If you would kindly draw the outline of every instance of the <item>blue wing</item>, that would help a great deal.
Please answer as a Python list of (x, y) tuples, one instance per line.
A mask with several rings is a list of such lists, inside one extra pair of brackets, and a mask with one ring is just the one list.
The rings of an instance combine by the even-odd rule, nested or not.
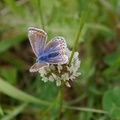
[(46, 58), (46, 62), (52, 64), (63, 64), (67, 63), (68, 59), (68, 56), (67, 55), (63, 55), (59, 54), (60, 55), (50, 57), (49, 56), (47, 60)]
[(43, 30), (31, 27), (29, 28), (28, 29), (28, 38), (29, 36), (30, 43), (32, 47), (33, 51), (37, 57), (39, 56), (41, 52), (43, 52), (45, 44), (47, 37), (47, 35)]
[(59, 64), (57, 63), (63, 64), (67, 62), (68, 61), (68, 57), (65, 55), (65, 51), (67, 46), (64, 38), (59, 36), (58, 36), (54, 38), (45, 46), (44, 52), (46, 55), (47, 56), (48, 56), (45, 61), (48, 63), (55, 64)]
[(59, 36), (58, 36), (54, 38), (49, 42), (48, 43), (45, 47), (44, 51), (47, 52), (51, 53), (55, 52), (59, 52), (60, 54), (64, 54), (67, 46), (66, 43), (65, 39), (63, 37)]

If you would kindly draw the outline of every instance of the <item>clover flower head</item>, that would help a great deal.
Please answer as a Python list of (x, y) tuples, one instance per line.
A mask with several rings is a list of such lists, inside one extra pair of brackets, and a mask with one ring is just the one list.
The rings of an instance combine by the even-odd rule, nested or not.
[[(68, 87), (71, 87), (70, 82), (69, 84), (70, 80), (72, 81), (82, 73), (77, 72), (79, 67), (80, 67), (80, 61), (78, 57), (79, 53), (77, 52), (75, 52), (70, 65), (69, 67), (68, 62), (65, 64), (51, 64), (47, 67), (42, 68), (39, 70), (40, 76), (41, 74), (42, 79), (44, 82), (51, 81), (51, 82), (56, 81), (56, 85), (59, 86), (61, 85), (62, 81), (66, 83), (64, 84)], [(70, 58), (72, 51), (71, 52), (68, 48), (66, 51), (66, 55), (68, 56), (68, 60)]]

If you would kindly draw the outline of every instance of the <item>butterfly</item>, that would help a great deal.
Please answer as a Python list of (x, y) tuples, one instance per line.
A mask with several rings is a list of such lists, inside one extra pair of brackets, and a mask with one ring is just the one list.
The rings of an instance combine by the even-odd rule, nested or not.
[(59, 36), (54, 37), (53, 39), (46, 44), (47, 37), (47, 33), (41, 29), (33, 28), (35, 27), (31, 27), (29, 28), (28, 29), (28, 37), (33, 51), (37, 58), (36, 63), (31, 67), (29, 71), (32, 72), (36, 72), (41, 68), (49, 66), (51, 64), (65, 64), (68, 60), (67, 54), (66, 56), (65, 53), (67, 47), (65, 39), (63, 37)]

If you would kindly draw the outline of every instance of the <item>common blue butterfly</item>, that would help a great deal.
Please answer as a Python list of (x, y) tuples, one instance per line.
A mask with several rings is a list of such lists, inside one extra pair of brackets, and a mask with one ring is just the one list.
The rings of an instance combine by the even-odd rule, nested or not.
[(65, 51), (67, 47), (66, 42), (64, 38), (60, 36), (54, 37), (51, 41), (46, 44), (48, 45), (45, 45), (47, 39), (47, 35), (46, 32), (40, 29), (34, 28), (35, 27), (32, 27), (28, 28), (28, 38), (29, 38), (32, 49), (35, 54), (37, 58), (36, 63), (31, 67), (29, 71), (32, 72), (37, 72), (40, 68), (49, 66), (49, 64), (65, 64), (68, 60), (68, 58), (66, 54), (65, 56)]

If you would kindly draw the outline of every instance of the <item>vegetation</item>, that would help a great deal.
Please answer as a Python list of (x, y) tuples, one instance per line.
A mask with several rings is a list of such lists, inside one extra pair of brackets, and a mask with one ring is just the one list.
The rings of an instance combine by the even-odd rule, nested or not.
[[(1, 0), (0, 3), (0, 73), (0, 120), (70, 120), (120, 120), (120, 1), (118, 0), (71, 0), (5, 0)], [(28, 27), (35, 27), (43, 29), (47, 32), (48, 36), (48, 41), (54, 37), (59, 35), (64, 37), (66, 40), (68, 48), (72, 51), (71, 60), (75, 51), (79, 51), (79, 56), (81, 63), (81, 65), (78, 71), (82, 74), (75, 80), (70, 82), (71, 88), (66, 87), (62, 83), (62, 87), (57, 87), (55, 82), (43, 82), (39, 73), (30, 73), (29, 69), (36, 59), (31, 47), (27, 36), (28, 32)]]

